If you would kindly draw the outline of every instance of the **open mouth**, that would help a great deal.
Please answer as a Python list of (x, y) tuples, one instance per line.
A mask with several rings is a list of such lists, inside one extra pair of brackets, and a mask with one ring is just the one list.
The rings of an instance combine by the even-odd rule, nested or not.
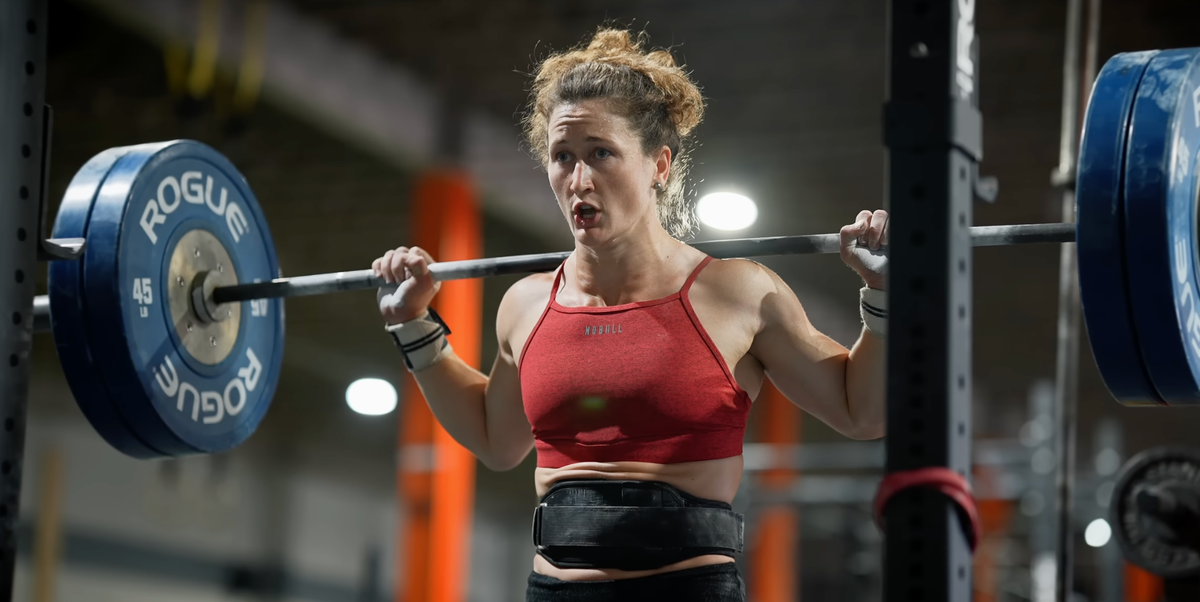
[(578, 227), (589, 227), (595, 225), (600, 212), (597, 207), (584, 203), (580, 203), (575, 206), (574, 211), (575, 222)]

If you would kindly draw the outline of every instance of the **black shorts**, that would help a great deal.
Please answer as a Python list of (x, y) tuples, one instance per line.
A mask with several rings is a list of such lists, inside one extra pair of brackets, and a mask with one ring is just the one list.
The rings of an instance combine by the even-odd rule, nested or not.
[(595, 581), (565, 581), (536, 573), (529, 574), (526, 602), (661, 602), (672, 600), (685, 600), (689, 602), (746, 602), (746, 588), (735, 563), (709, 565), (637, 578)]

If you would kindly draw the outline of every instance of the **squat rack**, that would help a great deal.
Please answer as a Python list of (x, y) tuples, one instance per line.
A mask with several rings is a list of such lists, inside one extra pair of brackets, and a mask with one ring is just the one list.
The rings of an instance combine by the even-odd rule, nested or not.
[(16, 528), (21, 487), (33, 322), (32, 306), (35, 289), (37, 262), (43, 246), (39, 219), (45, 185), (43, 170), (48, 113), (45, 109), (46, 2), (37, 0), (8, 0), (0, 4), (0, 109), (0, 215), (0, 321), (0, 417), (4, 423), (0, 435), (0, 601), (12, 600), (16, 554)]
[[(979, 47), (975, 32), (975, 0), (889, 0), (888, 81), (883, 130), (888, 153), (888, 197), (891, 214), (889, 300), (891, 323), (888, 340), (886, 473), (943, 466), (969, 479), (971, 468), (971, 316), (972, 258), (969, 233), (975, 199), (992, 200), (995, 186), (978, 176), (978, 163), (982, 158), (982, 116), (978, 109)], [(884, 601), (889, 602), (945, 601), (964, 602), (972, 599), (971, 552), (954, 502), (930, 490), (910, 489), (897, 495), (884, 510)], [(1055, 399), (1057, 475), (1056, 484), (1056, 600), (1066, 601), (1072, 590), (1072, 546), (1071, 497), (1073, 490), (1080, 305), (1074, 246), (1064, 244), (1061, 251)], [(1063, 222), (1074, 222), (1074, 187), (1079, 130), (1080, 88), (1089, 88), (1095, 71), (1098, 40), (1099, 0), (1090, 0), (1086, 65), (1081, 71), (1079, 50), (1083, 0), (1067, 0), (1060, 163), (1051, 181), (1062, 189)]]
[[(982, 150), (982, 117), (978, 109), (978, 45), (974, 35), (974, 0), (893, 0), (889, 1), (888, 77), (883, 132), (888, 151), (887, 196), (890, 213), (889, 331), (887, 342), (887, 406), (886, 470), (888, 474), (930, 467), (945, 467), (969, 478), (971, 467), (971, 316), (972, 254), (968, 235)], [(971, 599), (971, 550), (955, 505), (946, 497), (919, 487), (899, 492), (884, 509), (884, 602), (952, 601), (965, 602)]]

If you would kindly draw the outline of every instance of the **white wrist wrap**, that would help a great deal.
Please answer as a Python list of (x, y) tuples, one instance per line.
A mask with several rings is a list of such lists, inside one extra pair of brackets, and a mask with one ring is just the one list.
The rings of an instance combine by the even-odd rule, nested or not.
[(887, 298), (886, 291), (864, 287), (860, 291), (860, 315), (868, 331), (880, 338), (885, 338), (887, 330)]
[(454, 352), (446, 339), (448, 330), (440, 320), (436, 320), (427, 312), (418, 318), (399, 324), (386, 326), (386, 328), (401, 351), (406, 365), (410, 372), (419, 372), (440, 362)]

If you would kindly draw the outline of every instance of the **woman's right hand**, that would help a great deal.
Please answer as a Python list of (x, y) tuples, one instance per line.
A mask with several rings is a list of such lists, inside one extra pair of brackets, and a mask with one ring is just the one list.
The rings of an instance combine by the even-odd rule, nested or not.
[(381, 257), (373, 261), (372, 268), (375, 275), (383, 278), (389, 283), (399, 285), (393, 292), (388, 288), (379, 289), (378, 300), (380, 313), (388, 324), (397, 324), (409, 321), (424, 314), (432, 300), (440, 288), (440, 282), (435, 282), (428, 267), (435, 262), (429, 253), (418, 247), (400, 247), (388, 251)]

